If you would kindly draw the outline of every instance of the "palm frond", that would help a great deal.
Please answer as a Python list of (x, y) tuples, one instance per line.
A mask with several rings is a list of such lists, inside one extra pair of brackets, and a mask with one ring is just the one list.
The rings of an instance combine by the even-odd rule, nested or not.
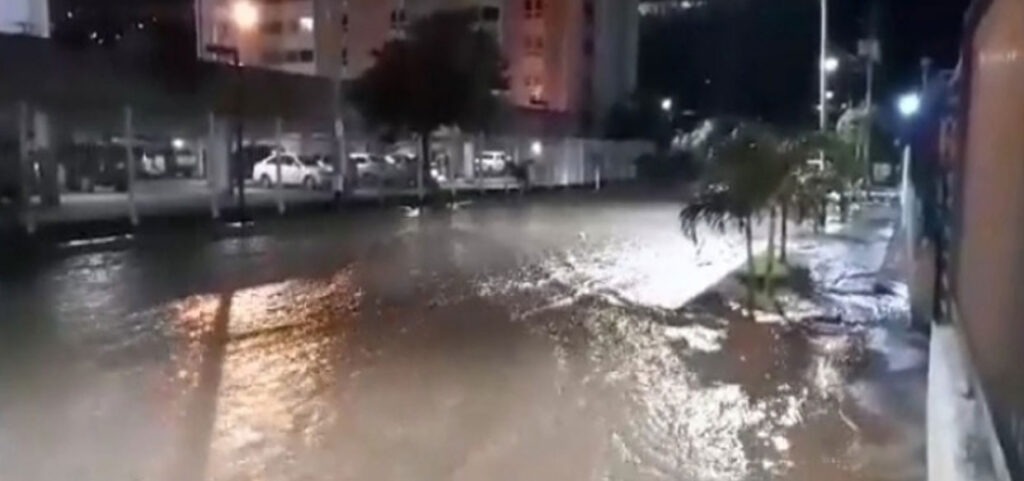
[(704, 224), (717, 231), (724, 231), (727, 227), (730, 220), (735, 220), (735, 213), (731, 204), (728, 191), (723, 189), (708, 188), (685, 206), (679, 214), (680, 225), (684, 233), (694, 242), (698, 242), (698, 226)]

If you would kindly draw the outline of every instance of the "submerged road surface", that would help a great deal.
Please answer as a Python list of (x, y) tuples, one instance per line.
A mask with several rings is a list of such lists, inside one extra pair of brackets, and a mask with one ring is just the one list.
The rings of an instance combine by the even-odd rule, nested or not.
[(821, 292), (843, 312), (843, 322), (807, 325), (734, 323), (677, 309), (743, 263), (744, 247), (739, 236), (705, 233), (696, 246), (678, 232), (676, 202), (568, 198), (521, 203), (469, 205), (453, 212), (394, 211), (346, 218), (291, 221), (251, 237), (216, 240), (186, 236), (144, 240), (118, 250), (71, 250), (45, 260), (8, 260), (0, 275), (0, 480), (61, 480), (590, 480), (915, 479), (919, 440), (913, 439), (917, 421), (910, 389), (921, 379), (918, 352), (894, 345), (888, 321), (901, 317), (901, 297), (879, 301), (853, 284), (879, 267), (891, 227), (881, 220), (864, 226), (861, 238), (798, 243), (793, 249), (832, 290)]

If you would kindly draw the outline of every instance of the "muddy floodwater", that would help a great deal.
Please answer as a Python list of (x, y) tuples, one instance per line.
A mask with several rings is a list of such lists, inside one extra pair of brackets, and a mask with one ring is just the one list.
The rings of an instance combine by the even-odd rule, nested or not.
[(808, 267), (814, 299), (792, 300), (791, 311), (811, 321), (766, 318), (759, 323), (729, 321), (689, 302), (745, 262), (741, 237), (704, 231), (697, 245), (681, 235), (677, 225), (678, 201), (568, 195), (530, 201), (480, 202), (441, 212), (400, 209), (281, 222), (247, 236), (222, 238), (181, 234), (104, 247), (76, 245), (23, 259), (8, 253), (0, 273), (0, 480), (225, 480), (602, 480), (923, 479), (922, 409), (924, 344), (904, 331), (906, 296), (898, 282), (879, 289), (877, 274), (894, 228), (886, 213), (864, 216), (845, 231), (793, 240), (792, 256)]

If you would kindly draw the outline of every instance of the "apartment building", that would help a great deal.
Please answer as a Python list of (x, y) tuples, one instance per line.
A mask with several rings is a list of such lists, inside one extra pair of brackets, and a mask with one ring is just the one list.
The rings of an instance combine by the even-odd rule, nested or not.
[[(513, 104), (528, 109), (580, 115), (585, 123), (593, 123), (617, 100), (627, 95), (636, 87), (639, 12), (637, 0), (196, 0), (198, 44), (201, 56), (213, 59), (204, 46), (214, 44), (238, 45), (243, 63), (297, 73), (321, 75), (351, 79), (359, 76), (375, 62), (374, 51), (390, 39), (403, 35), (406, 28), (417, 19), (443, 9), (475, 8), (479, 14), (479, 26), (492, 32), (501, 45), (509, 67), (509, 97)], [(250, 8), (258, 18), (253, 27), (243, 32), (232, 20), (240, 8)]]
[(636, 85), (638, 38), (638, 11), (636, 2), (625, 0), (523, 0), (506, 2), (505, 35), (504, 51), (509, 62), (510, 92), (513, 103), (523, 107), (560, 112), (581, 113), (586, 123), (592, 123), (618, 100), (632, 92)]

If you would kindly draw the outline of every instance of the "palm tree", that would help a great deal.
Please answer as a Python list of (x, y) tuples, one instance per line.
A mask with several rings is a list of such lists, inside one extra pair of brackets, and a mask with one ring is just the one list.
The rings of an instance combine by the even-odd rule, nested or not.
[[(712, 145), (709, 150), (710, 166), (709, 178), (704, 188), (680, 212), (681, 225), (684, 232), (696, 241), (700, 224), (706, 224), (714, 230), (723, 231), (734, 224), (745, 234), (748, 270), (748, 315), (753, 316), (757, 275), (754, 261), (753, 242), (753, 222), (765, 208), (772, 206), (780, 187), (787, 176), (789, 167), (786, 156), (780, 155), (779, 140), (764, 127), (756, 124), (741, 124), (729, 135)], [(769, 271), (775, 254), (769, 253)]]

